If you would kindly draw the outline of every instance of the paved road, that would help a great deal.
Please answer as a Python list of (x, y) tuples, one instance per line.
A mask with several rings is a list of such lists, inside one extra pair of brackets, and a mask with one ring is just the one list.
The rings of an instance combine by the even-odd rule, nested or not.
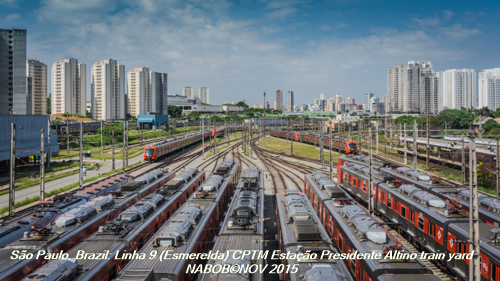
[[(75, 174), (45, 183), (45, 191), (47, 192), (64, 187), (71, 184), (79, 182), (79, 174)], [(23, 189), (15, 192), (15, 201), (18, 202), (31, 197), (39, 195), (40, 187), (39, 185)], [(98, 161), (89, 159), (84, 162), (94, 162), (105, 163), (105, 165), (98, 170), (91, 171), (91, 169), (87, 169), (86, 176), (84, 179), (90, 178), (106, 172), (111, 171), (112, 165), (112, 160)], [(8, 194), (0, 195), (0, 207), (8, 206)], [(129, 158), (129, 165), (131, 165), (138, 162), (143, 161), (143, 156), (142, 154), (133, 158)], [(122, 167), (122, 158), (118, 159), (115, 159), (115, 168), (120, 171)]]

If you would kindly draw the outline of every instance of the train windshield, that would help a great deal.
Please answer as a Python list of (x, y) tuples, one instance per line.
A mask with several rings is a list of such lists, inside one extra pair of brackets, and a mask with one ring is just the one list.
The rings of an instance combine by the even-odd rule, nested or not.
[(351, 151), (352, 150), (356, 150), (356, 144), (354, 143), (349, 143), (348, 145)]
[(148, 149), (146, 149), (146, 156), (152, 156), (154, 153), (154, 149), (150, 148)]

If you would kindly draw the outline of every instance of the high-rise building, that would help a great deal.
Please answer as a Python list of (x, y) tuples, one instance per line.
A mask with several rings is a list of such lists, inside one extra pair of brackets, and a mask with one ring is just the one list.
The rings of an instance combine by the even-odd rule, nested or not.
[(432, 65), (430, 62), (418, 61), (410, 61), (405, 65), (395, 66), (387, 71), (388, 95), (389, 111), (396, 113), (407, 113), (436, 114), (438, 111), (438, 85), (437, 78), (432, 69)]
[(493, 69), (489, 69), (483, 70), (479, 73), (478, 84), (478, 108), (486, 107), (494, 111), (500, 107), (500, 68), (495, 68)]
[(364, 101), (365, 109), (367, 109), (369, 111), (371, 110), (370, 101), (371, 98), (374, 97), (374, 94), (370, 92), (365, 94), (365, 103)]
[(51, 114), (70, 113), (86, 115), (86, 74), (87, 76), (86, 65), (82, 63), (78, 63), (77, 59), (70, 58), (54, 62), (51, 69)]
[(275, 109), (278, 110), (283, 110), (283, 92), (281, 90), (277, 90), (276, 93), (276, 100)]
[(346, 110), (342, 111), (341, 108), (341, 104), (343, 104), (342, 101), (342, 96), (337, 94), (334, 98), (335, 107), (335, 111), (338, 112), (343, 112)]
[(91, 91), (92, 113), (92, 118), (96, 120), (108, 120), (125, 119), (126, 115), (126, 104), (125, 87), (126, 81), (125, 66), (112, 59), (107, 59), (93, 64), (91, 71)]
[(127, 72), (127, 81), (128, 85), (127, 100), (127, 113), (133, 116), (137, 117), (138, 115), (147, 114), (151, 111), (151, 90), (150, 73), (149, 69), (145, 67), (136, 68)]
[(198, 91), (199, 95), (198, 95), (200, 99), (202, 102), (203, 103), (209, 104), (209, 89), (206, 87), (200, 87)]
[(189, 99), (193, 99), (193, 91), (192, 87), (188, 86), (187, 86), (183, 88), (183, 92), (182, 95), (187, 97)]
[(24, 29), (0, 29), (0, 61), (0, 115), (7, 115), (11, 114), (20, 115), (30, 115), (32, 106), (28, 101), (32, 99), (28, 95), (27, 87), (28, 81), (26, 73), (26, 37), (27, 31)]
[(287, 93), (287, 109), (290, 111), (295, 111), (294, 108), (294, 92), (291, 90), (290, 89)]
[(355, 99), (349, 98), (351, 97), (347, 97), (344, 101), (345, 104), (348, 105), (354, 105), (355, 103)]
[(451, 69), (445, 71), (436, 73), (438, 80), (438, 106), (439, 112), (445, 108), (450, 109), (460, 109), (463, 107), (468, 109), (472, 109), (476, 108), (476, 74), (474, 69)]
[(160, 113), (163, 115), (168, 115), (168, 73), (162, 73), (158, 72), (150, 71), (151, 93), (151, 105), (150, 112)]
[(270, 109), (270, 104), (267, 100), (266, 103), (266, 109)]
[(26, 76), (32, 78), (32, 96), (31, 94), (32, 101), (31, 106), (33, 115), (43, 115), (47, 114), (47, 65), (39, 61), (31, 59), (26, 61)]

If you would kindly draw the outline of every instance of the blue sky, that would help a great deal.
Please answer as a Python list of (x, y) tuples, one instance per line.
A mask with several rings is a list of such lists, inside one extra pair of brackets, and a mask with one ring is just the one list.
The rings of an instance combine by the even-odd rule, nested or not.
[(372, 92), (381, 98), (387, 91), (386, 72), (388, 68), (412, 60), (431, 61), (435, 71), (457, 68), (472, 68), (478, 72), (482, 69), (500, 67), (500, 1), (429, 1), (337, 0), (315, 1), (289, 0), (230, 1), (222, 0), (195, 0), (189, 1), (167, 0), (120, 1), (76, 0), (0, 0), (0, 24), (2, 28), (23, 27), (28, 29), (28, 57), (40, 60), (50, 66), (56, 60), (72, 57), (87, 64), (89, 72), (92, 64), (103, 59), (113, 58), (126, 66), (126, 71), (142, 66), (169, 74), (168, 94), (181, 94), (183, 86), (191, 86), (196, 90), (202, 86), (209, 87), (212, 104), (246, 99), (251, 106), (255, 102), (262, 104), (262, 92), (267, 92), (267, 100), (274, 103), (276, 90), (294, 90), (295, 104), (310, 103), (322, 93), (328, 97), (338, 94), (355, 98), (357, 103), (361, 103), (365, 92)]

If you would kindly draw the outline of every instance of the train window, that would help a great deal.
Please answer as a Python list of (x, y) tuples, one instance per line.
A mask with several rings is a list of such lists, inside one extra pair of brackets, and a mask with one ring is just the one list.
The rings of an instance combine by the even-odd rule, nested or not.
[(413, 224), (415, 219), (415, 214), (413, 210), (412, 212), (411, 209), (409, 213), (410, 213), (410, 220)]
[(342, 235), (339, 234), (338, 237), (338, 247), (340, 250), (341, 252), (343, 248), (343, 240)]
[(355, 276), (356, 268), (356, 259), (352, 259), (350, 260), (351, 264), (351, 270)]
[(355, 178), (353, 178), (353, 184), (356, 188), (357, 184), (357, 179)]
[(435, 226), (434, 224), (429, 222), (428, 227), (428, 235), (434, 238), (435, 236)]
[(489, 278), (493, 281), (498, 281), (498, 267), (493, 263), (491, 263), (491, 268), (490, 273), (491, 271), (491, 278)]
[(419, 217), (418, 220), (418, 228), (422, 230), (424, 230), (424, 219), (421, 217)]
[(401, 205), (400, 215), (404, 218), (406, 219), (406, 207), (402, 206)]
[(344, 181), (347, 181), (347, 174), (345, 173), (344, 172), (343, 177)]
[(367, 192), (367, 184), (365, 183), (363, 183), (363, 191), (366, 192)]
[(392, 210), (392, 197), (389, 197), (388, 199), (388, 203), (387, 204), (388, 208)]

